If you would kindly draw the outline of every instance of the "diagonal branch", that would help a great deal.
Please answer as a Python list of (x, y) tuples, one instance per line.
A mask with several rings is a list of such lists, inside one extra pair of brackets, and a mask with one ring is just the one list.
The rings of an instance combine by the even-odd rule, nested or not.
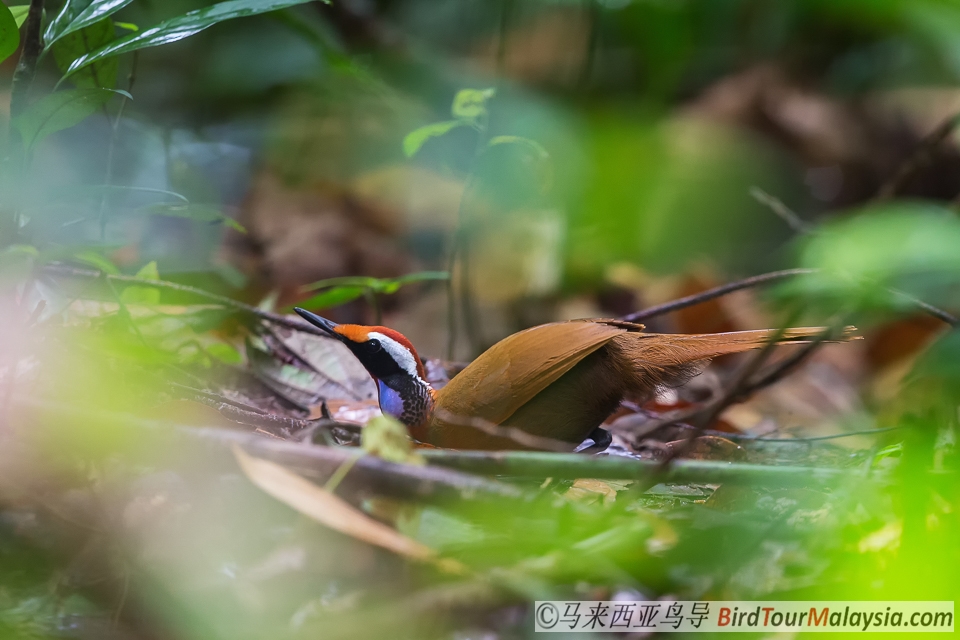
[(42, 49), (42, 41), (41, 28), (44, 0), (30, 0), (28, 12), (25, 23), (23, 44), (20, 57), (12, 79), (11, 87), (10, 108), (11, 121), (22, 113), (27, 101), (27, 96), (35, 75), (37, 63)]

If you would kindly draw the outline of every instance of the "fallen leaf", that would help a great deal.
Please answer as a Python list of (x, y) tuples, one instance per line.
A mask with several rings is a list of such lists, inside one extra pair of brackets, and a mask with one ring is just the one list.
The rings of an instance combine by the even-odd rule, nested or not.
[[(322, 524), (341, 533), (412, 559), (423, 561), (438, 561), (436, 551), (403, 535), (366, 515), (335, 495), (281, 466), (270, 461), (253, 457), (234, 444), (233, 452), (241, 468), (250, 481), (266, 493), (301, 513)], [(452, 566), (451, 561), (447, 561), (444, 566)]]
[(627, 488), (631, 481), (627, 481), (619, 482), (615, 481), (590, 479), (577, 479), (564, 495), (569, 499), (591, 503), (601, 499), (605, 505), (611, 504), (616, 500), (617, 492)]
[(332, 420), (363, 425), (378, 416), (382, 415), (378, 400), (374, 399), (364, 400), (341, 400), (331, 399), (326, 402), (327, 410)]

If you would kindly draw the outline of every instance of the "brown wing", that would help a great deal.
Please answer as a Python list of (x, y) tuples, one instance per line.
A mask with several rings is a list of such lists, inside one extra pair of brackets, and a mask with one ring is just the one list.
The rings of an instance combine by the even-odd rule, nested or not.
[(437, 393), (437, 406), (454, 415), (478, 417), (499, 425), (535, 396), (560, 378), (584, 358), (606, 344), (615, 337), (629, 331), (640, 331), (642, 325), (600, 320), (563, 322), (542, 325), (514, 334), (500, 341), (485, 352)]

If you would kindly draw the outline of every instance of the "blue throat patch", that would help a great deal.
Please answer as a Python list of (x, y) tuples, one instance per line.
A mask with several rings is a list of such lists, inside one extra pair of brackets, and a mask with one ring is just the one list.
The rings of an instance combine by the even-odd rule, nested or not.
[(379, 400), (379, 404), (383, 413), (400, 420), (404, 412), (404, 403), (399, 393), (385, 384), (382, 380), (378, 380)]

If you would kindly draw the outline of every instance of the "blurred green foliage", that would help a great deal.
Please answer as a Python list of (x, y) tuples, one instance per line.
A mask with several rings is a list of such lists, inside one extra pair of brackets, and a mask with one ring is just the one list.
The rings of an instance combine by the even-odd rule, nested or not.
[[(228, 318), (235, 309), (205, 307), (145, 283), (71, 285), (50, 278), (41, 267), (64, 262), (147, 280), (197, 281), (235, 294), (246, 276), (224, 263), (220, 250), (239, 231), (254, 252), (264, 250), (256, 226), (236, 220), (257, 176), (277, 174), (285, 186), (337, 201), (367, 200), (359, 187), (398, 168), (422, 171), (461, 187), (455, 201), (473, 204), (471, 222), (495, 236), (531, 210), (550, 212), (562, 288), (542, 296), (596, 292), (612, 264), (629, 263), (658, 274), (678, 274), (707, 260), (720, 275), (761, 271), (776, 264), (818, 269), (776, 291), (774, 307), (802, 307), (814, 321), (852, 322), (864, 330), (915, 313), (917, 300), (960, 309), (960, 224), (955, 201), (921, 192), (917, 198), (864, 205), (886, 176), (865, 169), (862, 157), (839, 172), (856, 189), (849, 203), (818, 198), (809, 171), (835, 169), (803, 154), (758, 98), (741, 121), (701, 99), (708, 87), (765, 64), (796, 76), (802, 115), (830, 113), (813, 107), (867, 104), (878, 109), (877, 95), (934, 89), (951, 96), (960, 80), (960, 5), (954, 0), (485, 1), (381, 0), (333, 5), (279, 0), (47, 2), (44, 51), (24, 112), (11, 121), (4, 110), (0, 185), (0, 294), (22, 302), (26, 325), (0, 326), (0, 371), (7, 373), (12, 352), (26, 369), (43, 366), (30, 397), (42, 398), (42, 410), (8, 419), (40, 443), (41, 456), (15, 482), (26, 485), (40, 475), (38, 495), (7, 494), (0, 514), (0, 637), (63, 637), (93, 619), (106, 625), (85, 630), (106, 638), (114, 617), (143, 621), (179, 638), (440, 636), (487, 623), (475, 611), (571, 594), (584, 599), (623, 593), (639, 599), (680, 593), (685, 599), (955, 599), (960, 592), (960, 486), (956, 468), (957, 405), (960, 402), (960, 338), (956, 329), (942, 331), (912, 365), (895, 400), (868, 400), (851, 422), (898, 428), (873, 437), (871, 449), (830, 449), (821, 464), (848, 467), (852, 478), (836, 487), (678, 487), (642, 493), (627, 484), (606, 501), (571, 492), (571, 482), (515, 483), (535, 498), (403, 506), (366, 505), (424, 544), (471, 567), (467, 577), (411, 564), (306, 521), (257, 492), (218, 456), (223, 451), (151, 420), (162, 409), (157, 390), (195, 384), (214, 372), (252, 378)], [(317, 293), (299, 306), (325, 309), (367, 295), (390, 295), (409, 283), (449, 278), (447, 271), (378, 278), (362, 273), (313, 282)], [(416, 248), (417, 234), (444, 234), (444, 242), (426, 243), (417, 268), (441, 268), (453, 225), (429, 217), (442, 207), (427, 198), (382, 209), (405, 219), (394, 225), (398, 245)], [(119, 539), (80, 526), (64, 537), (80, 541), (79, 547), (44, 533), (71, 524), (52, 500), (59, 488), (78, 514), (109, 512), (100, 524)], [(793, 207), (814, 229), (791, 241), (789, 228), (749, 195), (758, 186)], [(24, 7), (0, 7), (0, 59), (12, 57), (21, 41)], [(401, 173), (402, 196), (437, 196), (439, 184)], [(511, 609), (502, 635), (530, 635), (524, 610)], [(107, 567), (106, 575), (63, 576), (78, 567)], [(113, 546), (105, 560), (88, 556), (105, 537)], [(903, 128), (882, 143), (914, 147), (916, 135), (902, 140)], [(957, 184), (943, 157), (930, 163)]]

